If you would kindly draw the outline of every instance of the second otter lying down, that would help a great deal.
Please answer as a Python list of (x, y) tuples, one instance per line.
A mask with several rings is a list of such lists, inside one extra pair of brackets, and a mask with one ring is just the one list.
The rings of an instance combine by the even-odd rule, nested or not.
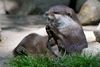
[[(56, 52), (55, 53), (55, 54), (52, 53), (50, 50), (49, 52), (49, 48), (48, 50), (46, 43), (47, 45), (48, 36), (42, 36), (38, 34), (34, 33), (30, 33), (32, 34), (27, 35), (19, 44), (13, 51), (14, 56), (21, 55), (25, 54), (23, 55), (32, 54), (36, 55), (35, 54), (37, 55), (40, 54), (45, 54), (51, 56), (56, 56), (54, 55), (57, 54), (58, 54), (58, 50), (57, 46), (55, 46), (52, 48), (53, 52)], [(53, 50), (53, 49), (54, 49), (55, 50)]]
[[(35, 34), (34, 33), (29, 35), (24, 38), (14, 50), (14, 52), (13, 50), (15, 56), (19, 54), (25, 54), (29, 53), (34, 54), (46, 53), (50, 53), (51, 56), (51, 54), (54, 55), (59, 56), (59, 53), (58, 48), (62, 50), (63, 48), (66, 52), (67, 53), (73, 53), (77, 52), (80, 53), (83, 49), (87, 47), (87, 43), (82, 27), (75, 13), (71, 8), (64, 6), (53, 6), (55, 7), (51, 7), (46, 13), (46, 17), (48, 18), (48, 22), (50, 22), (46, 25), (46, 29), (48, 36), (42, 36)], [(53, 47), (56, 46), (55, 49), (57, 50), (53, 50), (52, 47)]]

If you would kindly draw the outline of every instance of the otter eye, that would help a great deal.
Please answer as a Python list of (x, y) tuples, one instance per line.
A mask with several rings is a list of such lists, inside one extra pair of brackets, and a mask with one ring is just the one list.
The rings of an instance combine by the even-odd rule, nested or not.
[(71, 17), (73, 16), (69, 13), (67, 13), (67, 16)]
[(71, 16), (70, 13), (67, 13), (68, 16)]
[(59, 12), (52, 12), (55, 14), (59, 14)]

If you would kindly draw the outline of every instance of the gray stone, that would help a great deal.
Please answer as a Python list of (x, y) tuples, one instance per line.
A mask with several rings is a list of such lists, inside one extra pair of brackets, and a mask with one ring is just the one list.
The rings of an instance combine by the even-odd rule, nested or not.
[[(11, 12), (12, 13), (13, 12), (17, 10), (18, 6), (18, 4), (13, 0), (0, 0), (0, 14), (6, 14), (6, 12)], [(14, 11), (13, 11), (13, 10), (14, 10)]]
[(73, 8), (76, 12), (78, 12), (83, 4), (86, 0), (75, 0), (77, 1), (73, 0), (2, 0), (2, 4), (0, 4), (4, 7), (2, 9), (4, 13), (4, 14), (8, 12), (8, 14), (24, 15), (33, 14), (42, 14), (46, 11), (51, 7), (55, 5), (67, 5), (68, 7), (68, 5)]
[[(16, 15), (27, 15), (33, 13), (33, 14), (36, 13), (36, 14), (41, 14), (42, 12), (44, 12), (49, 9), (49, 7), (53, 6), (53, 5), (62, 4), (63, 3), (63, 4), (67, 4), (68, 6), (69, 2), (70, 2), (70, 0), (63, 0), (63, 1), (60, 1), (60, 0), (7, 0), (7, 1), (5, 1), (6, 3), (5, 5), (7, 5), (6, 7), (7, 7), (7, 10), (10, 14), (16, 14)], [(13, 9), (13, 7), (12, 8), (13, 10), (10, 10), (11, 8), (10, 8), (10, 3), (14, 4), (13, 6), (17, 7), (19, 9), (16, 10), (16, 9)], [(9, 5), (8, 4), (9, 4)], [(11, 5), (12, 6), (12, 5)], [(8, 7), (7, 6), (8, 6)], [(10, 9), (9, 8), (10, 8)]]
[(38, 12), (38, 15), (40, 12), (40, 14), (45, 12), (46, 11), (51, 7), (55, 5), (67, 5), (68, 6), (69, 5), (71, 7), (77, 12), (81, 9), (80, 8), (82, 5), (86, 0), (76, 0), (76, 2), (73, 0), (19, 0), (16, 2), (20, 5), (21, 3), (22, 5), (18, 11), (17, 14), (20, 15), (24, 15), (22, 14), (26, 15), (33, 11), (34, 12)]
[(79, 19), (83, 25), (92, 24), (97, 24), (100, 19), (100, 12), (99, 14), (100, 10), (100, 2), (97, 0), (87, 0), (83, 5), (78, 15)]
[(15, 0), (3, 0), (4, 4), (4, 6), (5, 12), (14, 13), (19, 9), (19, 6)]
[(76, 8), (76, 12), (79, 12), (82, 6), (87, 0), (77, 0), (75, 10)]
[(4, 2), (1, 0), (0, 1), (0, 14), (5, 14)]
[(100, 56), (100, 43), (96, 42), (92, 42), (88, 43), (88, 48), (84, 49), (82, 54), (84, 55), (85, 54), (87, 56), (92, 56), (90, 55), (95, 56)]
[(100, 42), (100, 22), (97, 28), (94, 32), (94, 33), (96, 37), (96, 41)]
[(0, 42), (2, 40), (1, 33), (1, 23), (0, 26)]

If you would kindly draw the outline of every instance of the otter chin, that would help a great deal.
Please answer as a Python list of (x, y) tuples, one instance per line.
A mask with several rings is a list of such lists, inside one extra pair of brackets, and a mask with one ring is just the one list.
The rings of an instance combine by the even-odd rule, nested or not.
[(79, 21), (74, 11), (72, 11), (74, 10), (66, 6), (64, 6), (58, 5), (60, 6), (55, 6), (50, 8), (46, 13), (46, 17), (48, 18), (48, 24), (46, 26), (46, 30), (48, 34), (48, 44), (47, 44), (49, 49), (52, 50), (49, 48), (53, 45), (57, 45), (59, 49), (59, 50), (63, 50), (67, 53), (69, 54), (70, 53), (81, 53), (83, 49), (88, 47), (85, 35), (84, 34), (82, 26)]

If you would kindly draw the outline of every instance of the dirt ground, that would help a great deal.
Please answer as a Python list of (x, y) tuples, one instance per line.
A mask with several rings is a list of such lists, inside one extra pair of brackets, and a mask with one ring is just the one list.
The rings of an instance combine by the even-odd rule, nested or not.
[[(45, 26), (40, 26), (42, 25), (38, 26), (40, 25), (36, 26), (32, 26), (24, 27), (26, 26), (22, 27), (20, 26), (16, 28), (3, 28), (2, 33), (2, 42), (0, 44), (0, 67), (7, 67), (6, 64), (8, 60), (8, 58), (13, 57), (12, 52), (12, 51), (24, 37), (30, 33), (33, 33), (34, 32), (44, 36), (45, 35), (47, 35), (45, 31), (45, 27), (44, 29)], [(96, 26), (87, 26), (83, 27), (85, 32), (85, 36), (86, 35), (89, 47), (83, 50), (83, 53), (96, 55), (97, 54), (100, 52), (100, 43), (96, 42), (95, 41), (95, 37), (93, 33), (93, 30), (97, 29), (96, 28)]]

